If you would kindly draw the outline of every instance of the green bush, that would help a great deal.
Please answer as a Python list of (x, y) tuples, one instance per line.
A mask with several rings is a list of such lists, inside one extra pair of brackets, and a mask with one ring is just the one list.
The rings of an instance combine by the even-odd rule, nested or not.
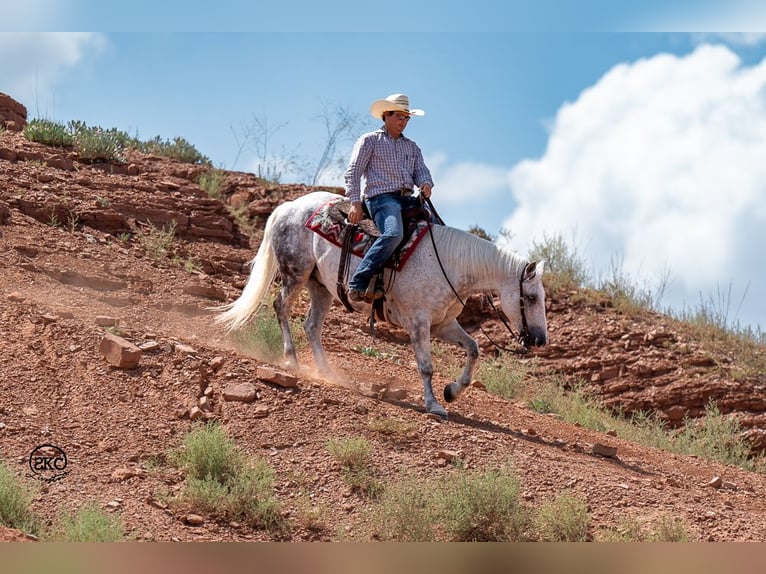
[(77, 132), (76, 131), (74, 147), (80, 158), (84, 160), (94, 161), (119, 162), (124, 162), (125, 160), (122, 154), (124, 148), (123, 144), (113, 131), (105, 131), (100, 128), (88, 128)]
[(381, 484), (373, 477), (370, 466), (370, 459), (372, 448), (368, 441), (362, 437), (354, 437), (350, 438), (338, 438), (330, 439), (327, 444), (327, 450), (338, 460), (342, 467), (344, 480), (352, 489), (362, 492), (373, 498), (379, 497), (383, 489)]
[(66, 515), (60, 518), (58, 524), (48, 537), (52, 540), (70, 542), (116, 542), (124, 539), (123, 527), (120, 518), (106, 512), (93, 503), (86, 503), (73, 515)]
[(38, 523), (31, 509), (31, 504), (36, 493), (33, 489), (19, 479), (11, 469), (0, 460), (0, 524), (26, 532), (33, 533), (37, 532)]
[(450, 481), (449, 486), (444, 488), (444, 493), (441, 500), (442, 507), (441, 512), (442, 522), (450, 541), (483, 541), (487, 542), (500, 541), (524, 541), (524, 532), (529, 523), (529, 515), (519, 500), (520, 483), (515, 474), (501, 469), (492, 469), (481, 472), (469, 472), (461, 473)]
[(46, 145), (61, 147), (72, 147), (74, 143), (74, 137), (64, 124), (50, 120), (44, 119), (33, 119), (28, 122), (24, 128), (23, 133), (26, 139)]
[(585, 264), (577, 251), (566, 243), (559, 233), (551, 237), (545, 235), (541, 243), (533, 242), (528, 256), (530, 260), (544, 260), (546, 274), (545, 285), (554, 291), (560, 291), (583, 287), (589, 279)]
[(590, 522), (586, 501), (580, 497), (568, 492), (563, 492), (558, 494), (551, 500), (544, 502), (537, 511), (535, 521), (535, 528), (538, 540), (552, 542), (582, 542), (587, 541)]
[(194, 479), (211, 479), (221, 484), (227, 484), (242, 468), (244, 461), (239, 449), (227, 435), (219, 424), (211, 423), (191, 432), (185, 437), (182, 450), (177, 453), (175, 458), (180, 465), (184, 467), (190, 477)]
[(154, 138), (146, 141), (140, 144), (139, 151), (146, 153), (167, 157), (182, 162), (194, 164), (210, 165), (210, 160), (199, 152), (196, 148), (182, 137), (176, 137), (171, 140), (163, 140), (159, 135)]
[(402, 542), (428, 542), (437, 540), (437, 532), (436, 527), (439, 520), (439, 510), (435, 496), (434, 484), (424, 482), (420, 477), (407, 477), (387, 486), (381, 496), (379, 504), (374, 508), (373, 519), (376, 534), (380, 539)]
[(643, 522), (636, 517), (632, 516), (622, 518), (614, 525), (599, 530), (594, 537), (597, 542), (687, 542), (692, 540), (686, 523), (683, 519), (663, 514), (652, 521)]
[(275, 533), (283, 533), (287, 526), (274, 495), (274, 473), (266, 462), (259, 458), (249, 461), (218, 424), (211, 423), (189, 433), (185, 438), (183, 447), (170, 458), (188, 473), (181, 502), (199, 511), (227, 520), (241, 520), (253, 527), (264, 528)]
[(217, 169), (212, 169), (201, 175), (198, 182), (201, 188), (212, 198), (219, 198), (222, 196), (227, 176), (225, 171)]

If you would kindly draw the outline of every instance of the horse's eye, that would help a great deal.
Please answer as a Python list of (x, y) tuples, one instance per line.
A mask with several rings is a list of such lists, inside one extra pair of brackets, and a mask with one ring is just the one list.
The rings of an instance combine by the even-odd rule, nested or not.
[(525, 297), (529, 303), (530, 303), (534, 304), (537, 300), (537, 296), (534, 294), (527, 294)]

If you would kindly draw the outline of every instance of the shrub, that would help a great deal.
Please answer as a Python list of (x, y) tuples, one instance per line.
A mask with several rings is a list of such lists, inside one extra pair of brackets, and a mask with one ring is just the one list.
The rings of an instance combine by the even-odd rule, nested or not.
[(159, 135), (154, 138), (143, 142), (139, 147), (139, 151), (146, 153), (154, 154), (187, 163), (196, 164), (210, 165), (210, 160), (199, 152), (196, 148), (182, 137), (176, 137), (171, 140), (163, 140)]
[(176, 460), (184, 467), (191, 478), (198, 479), (211, 479), (224, 485), (241, 469), (243, 462), (242, 456), (238, 448), (226, 435), (222, 427), (217, 424), (208, 424), (191, 432), (184, 439), (183, 449), (176, 456)]
[(587, 502), (578, 496), (567, 492), (561, 492), (551, 500), (543, 503), (536, 513), (535, 528), (538, 540), (552, 542), (582, 542), (587, 541), (590, 518), (587, 509)]
[(33, 533), (38, 529), (37, 521), (31, 510), (31, 503), (35, 495), (35, 491), (20, 480), (6, 464), (0, 461), (0, 524), (26, 532)]
[(114, 132), (106, 131), (100, 128), (87, 128), (76, 132), (74, 143), (74, 147), (81, 159), (92, 161), (100, 161), (123, 162), (125, 161), (122, 155), (124, 146), (119, 139), (115, 136)]
[(146, 230), (141, 232), (138, 236), (139, 243), (146, 251), (148, 256), (158, 261), (163, 261), (170, 256), (172, 244), (174, 240), (176, 223), (173, 220), (171, 223), (160, 228), (149, 222)]
[(61, 147), (71, 147), (74, 143), (74, 138), (67, 128), (61, 123), (45, 119), (33, 119), (27, 123), (23, 131), (24, 136), (29, 140), (46, 145)]
[(555, 291), (568, 290), (584, 286), (588, 279), (588, 273), (584, 263), (579, 254), (565, 242), (559, 233), (551, 237), (544, 235), (542, 243), (533, 242), (528, 257), (532, 260), (545, 260), (546, 278), (546, 285)]
[(520, 484), (518, 478), (512, 473), (499, 469), (492, 469), (481, 472), (472, 472), (462, 473), (452, 480), (450, 487), (443, 496), (441, 514), (445, 530), (451, 541), (521, 541), (529, 520), (527, 512), (520, 502), (519, 494)]
[(415, 477), (409, 477), (398, 481), (386, 488), (381, 497), (380, 502), (374, 511), (373, 519), (377, 536), (383, 539), (401, 542), (426, 542), (437, 540), (435, 528), (439, 519), (439, 513), (432, 484), (423, 484), (423, 480)]
[(490, 363), (480, 363), (476, 374), (477, 378), (485, 385), (488, 391), (509, 400), (515, 399), (526, 391), (525, 379), (528, 373), (528, 368), (520, 363), (516, 362), (512, 362), (507, 359), (503, 361), (493, 361)]
[(117, 517), (106, 512), (93, 503), (86, 503), (73, 515), (66, 515), (60, 518), (59, 522), (49, 537), (53, 540), (69, 542), (116, 542), (125, 539), (121, 520)]
[(195, 509), (220, 518), (241, 520), (254, 527), (265, 528), (276, 533), (283, 533), (287, 526), (273, 493), (274, 485), (274, 471), (260, 458), (248, 461), (233, 441), (226, 436), (219, 424), (208, 424), (187, 434), (182, 449), (171, 457), (187, 472), (186, 486), (183, 492), (183, 501)]
[(222, 195), (227, 176), (225, 171), (217, 169), (213, 169), (206, 172), (201, 175), (198, 182), (201, 188), (212, 198), (220, 198)]
[(652, 521), (643, 522), (636, 517), (624, 517), (615, 525), (600, 529), (596, 534), (595, 539), (599, 542), (686, 542), (692, 540), (684, 519), (671, 517), (664, 514)]
[(352, 489), (360, 491), (376, 499), (382, 492), (382, 485), (372, 476), (370, 466), (370, 456), (372, 449), (368, 441), (362, 437), (353, 437), (351, 438), (344, 438), (330, 439), (327, 444), (327, 450), (338, 460), (342, 467), (344, 480)]

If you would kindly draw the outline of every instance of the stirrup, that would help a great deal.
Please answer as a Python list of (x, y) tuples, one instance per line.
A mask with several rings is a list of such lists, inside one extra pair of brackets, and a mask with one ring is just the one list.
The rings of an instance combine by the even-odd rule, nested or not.
[(371, 303), (376, 300), (382, 298), (384, 294), (383, 290), (377, 288), (378, 280), (377, 282), (378, 277), (374, 276), (370, 281), (366, 290), (364, 293), (364, 298), (366, 302)]

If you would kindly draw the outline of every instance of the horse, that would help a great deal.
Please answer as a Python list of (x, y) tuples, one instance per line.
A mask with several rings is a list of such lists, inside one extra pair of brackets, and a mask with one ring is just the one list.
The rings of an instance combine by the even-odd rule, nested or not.
[[(545, 292), (542, 280), (545, 262), (531, 262), (492, 242), (462, 230), (442, 225), (431, 225), (431, 241), (424, 239), (418, 243), (404, 267), (391, 277), (393, 269), (384, 269), (386, 289), (384, 303), (386, 321), (406, 330), (414, 350), (419, 374), (422, 380), (426, 413), (447, 420), (448, 413), (435, 397), (432, 388), (433, 369), (430, 342), (431, 337), (464, 348), (467, 362), (459, 378), (445, 386), (443, 395), (447, 403), (454, 402), (470, 384), (479, 356), (479, 345), (456, 321), (468, 296), (482, 290), (499, 292), (501, 310), (519, 332), (526, 347), (544, 346), (548, 340), (545, 306)], [(321, 339), (323, 322), (333, 302), (340, 299), (336, 288), (341, 254), (340, 248), (306, 227), (306, 222), (321, 206), (341, 196), (327, 191), (315, 191), (277, 206), (267, 220), (259, 248), (251, 263), (249, 278), (239, 297), (231, 303), (218, 307), (217, 322), (224, 324), (229, 332), (241, 328), (257, 312), (279, 271), (282, 285), (272, 304), (282, 333), (285, 365), (293, 369), (300, 368), (290, 328), (291, 309), (303, 288), (307, 286), (310, 297), (309, 310), (303, 326), (320, 376), (332, 376), (333, 372), (327, 360)], [(370, 302), (350, 302), (354, 312), (370, 313)], [(349, 269), (351, 274), (360, 261), (358, 256), (349, 255)]]

